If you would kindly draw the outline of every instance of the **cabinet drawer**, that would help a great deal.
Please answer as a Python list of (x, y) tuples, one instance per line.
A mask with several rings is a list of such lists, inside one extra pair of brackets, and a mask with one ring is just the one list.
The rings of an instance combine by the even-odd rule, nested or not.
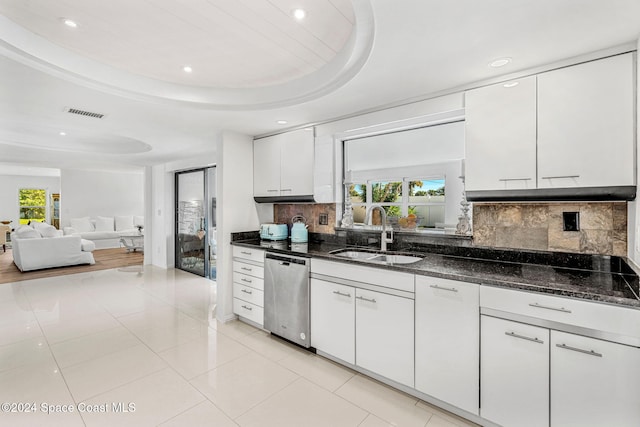
[(242, 300), (253, 304), (262, 307), (264, 306), (264, 295), (262, 291), (254, 288), (236, 283), (233, 283), (233, 294), (234, 298)]
[(240, 285), (249, 287), (263, 291), (264, 289), (264, 279), (237, 272), (234, 271), (233, 276), (233, 282)]
[(457, 307), (464, 307), (473, 308), (477, 311), (479, 304), (479, 284), (461, 282), (452, 280), (420, 275), (416, 275), (416, 293), (420, 292), (424, 299), (428, 300), (433, 302), (435, 308), (441, 304), (449, 304), (450, 308)]
[(258, 278), (264, 278), (264, 267), (233, 260), (233, 269), (234, 273), (241, 273), (250, 276)]
[(264, 250), (248, 248), (244, 247), (233, 246), (233, 258), (238, 258), (245, 259), (258, 262), (264, 262), (264, 255), (265, 251)]
[(640, 338), (640, 310), (554, 296), (515, 290), (501, 289), (489, 286), (480, 286), (480, 299), (481, 307), (557, 322), (630, 337)]
[(367, 283), (413, 293), (415, 280), (413, 274), (365, 266), (356, 265), (327, 261), (316, 259), (312, 259), (311, 264), (311, 272), (314, 273), (354, 281)]
[(263, 308), (259, 306), (242, 300), (234, 297), (233, 302), (233, 310), (235, 314), (258, 324), (261, 326), (263, 325), (263, 319), (264, 315)]

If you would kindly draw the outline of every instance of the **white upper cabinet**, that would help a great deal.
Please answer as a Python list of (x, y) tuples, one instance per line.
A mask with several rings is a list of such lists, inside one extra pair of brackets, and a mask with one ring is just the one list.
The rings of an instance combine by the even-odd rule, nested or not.
[(291, 132), (284, 134), (281, 143), (281, 154), (280, 152), (281, 164), (280, 188), (282, 196), (313, 195), (314, 189), (314, 139), (313, 132), (305, 129), (297, 131)]
[[(520, 79), (468, 91), (465, 95), (466, 135), (465, 153), (466, 163), (466, 188), (469, 200), (496, 200), (523, 197), (555, 198), (560, 200), (587, 196), (629, 199), (635, 195), (634, 160), (634, 53), (628, 53), (559, 69)], [(535, 190), (528, 194), (519, 190)], [(476, 192), (491, 191), (490, 195)], [(499, 190), (517, 190), (511, 193)], [(599, 190), (594, 187), (606, 187)]]
[(254, 197), (272, 197), (280, 195), (280, 166), (281, 162), (280, 155), (280, 142), (274, 137), (269, 137), (254, 142), (253, 146), (254, 164)]
[(544, 73), (538, 76), (538, 188), (614, 186), (634, 185), (634, 99), (633, 54), (625, 54)]
[(466, 190), (471, 191), (506, 189), (527, 189), (536, 188), (536, 78), (533, 76), (468, 91), (465, 96), (466, 132), (465, 136), (466, 142)]
[(302, 129), (261, 139), (254, 141), (254, 197), (258, 198), (265, 197), (271, 198), (278, 197), (297, 197), (304, 196), (311, 201), (314, 191), (314, 137), (312, 131)]

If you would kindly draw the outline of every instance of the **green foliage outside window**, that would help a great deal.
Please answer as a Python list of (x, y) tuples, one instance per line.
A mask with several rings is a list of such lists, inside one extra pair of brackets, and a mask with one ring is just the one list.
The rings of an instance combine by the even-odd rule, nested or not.
[[(382, 206), (385, 210), (388, 217), (399, 217), (410, 214), (416, 215), (420, 220), (419, 228), (433, 228), (436, 222), (444, 222), (444, 212), (445, 182), (444, 177), (435, 179), (413, 180), (405, 180), (408, 195), (403, 194), (403, 181), (379, 181), (351, 184), (349, 188), (349, 192), (354, 208), (354, 221), (359, 222), (364, 222), (366, 210), (373, 204)], [(367, 203), (367, 194), (368, 190), (372, 192), (369, 203)]]
[(27, 224), (31, 221), (45, 221), (46, 213), (46, 189), (20, 189), (19, 192), (20, 220), (20, 224)]

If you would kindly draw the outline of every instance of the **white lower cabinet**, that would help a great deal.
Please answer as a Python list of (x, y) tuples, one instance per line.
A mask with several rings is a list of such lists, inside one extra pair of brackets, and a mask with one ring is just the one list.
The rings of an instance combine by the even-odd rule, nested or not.
[(412, 388), (414, 384), (414, 301), (408, 298), (357, 288), (356, 293), (356, 365)]
[(350, 364), (355, 364), (355, 288), (348, 286), (312, 278), (310, 282), (311, 304), (311, 345), (317, 349)]
[(477, 415), (479, 408), (479, 285), (425, 276), (416, 276), (415, 307), (415, 389), (421, 392)]
[(640, 349), (624, 345), (562, 332), (551, 331), (551, 427), (577, 426), (586, 427), (612, 426), (621, 427), (640, 425)]
[(248, 320), (261, 327), (263, 326), (264, 312), (264, 262), (264, 250), (253, 249), (235, 246), (232, 247), (233, 259), (233, 312), (238, 315), (241, 320)]
[(481, 333), (482, 339), (480, 372), (481, 396), (480, 415), (484, 418), (505, 427), (540, 427), (549, 425), (549, 330), (543, 328), (482, 315), (481, 320)]

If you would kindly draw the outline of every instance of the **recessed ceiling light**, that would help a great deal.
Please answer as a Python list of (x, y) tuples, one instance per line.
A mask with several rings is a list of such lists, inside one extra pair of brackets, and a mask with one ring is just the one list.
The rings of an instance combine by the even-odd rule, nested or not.
[(510, 58), (506, 57), (504, 58), (500, 58), (493, 61), (488, 65), (491, 67), (492, 67), (496, 68), (504, 66), (510, 63), (513, 60)]
[(184, 66), (183, 69), (183, 71), (187, 73), (191, 73), (193, 70), (191, 66)]
[(285, 120), (279, 120), (275, 123), (282, 125), (289, 123)]
[(66, 18), (62, 18), (62, 22), (67, 26), (71, 28), (77, 28), (78, 24), (74, 21), (70, 19)]
[(305, 10), (298, 8), (296, 10), (295, 8), (292, 12), (293, 17), (298, 20), (301, 20), (305, 18), (306, 14)]
[(60, 132), (59, 133), (60, 136), (65, 136), (67, 135), (66, 132), (62, 131)]
[(514, 82), (509, 82), (504, 84), (503, 86), (506, 88), (509, 88), (517, 86), (520, 83), (517, 81), (512, 81)]

